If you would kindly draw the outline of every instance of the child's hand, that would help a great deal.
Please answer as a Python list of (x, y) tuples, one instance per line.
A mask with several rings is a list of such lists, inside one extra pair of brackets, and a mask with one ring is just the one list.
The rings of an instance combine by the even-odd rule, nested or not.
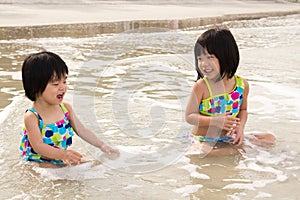
[(119, 157), (120, 153), (119, 150), (111, 148), (112, 147), (105, 145), (107, 144), (103, 144), (100, 148), (103, 152), (109, 155), (113, 154), (114, 153), (118, 155)]
[(63, 156), (62, 160), (65, 162), (67, 166), (71, 166), (73, 164), (80, 164), (83, 157), (81, 154), (75, 151), (71, 150), (63, 150)]
[(234, 133), (236, 136), (233, 142), (232, 142), (233, 144), (242, 145), (244, 138), (244, 131), (239, 127), (235, 128), (232, 132), (231, 131), (229, 135), (232, 136)]
[(234, 130), (235, 129), (239, 127), (240, 123), (240, 119), (232, 116), (230, 112), (228, 112), (222, 115), (217, 116), (215, 121), (215, 125), (228, 132), (233, 132)]

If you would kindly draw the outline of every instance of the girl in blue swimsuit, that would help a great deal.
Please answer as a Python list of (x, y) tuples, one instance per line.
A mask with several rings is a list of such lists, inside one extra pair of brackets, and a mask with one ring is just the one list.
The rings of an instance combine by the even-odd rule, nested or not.
[(25, 95), (33, 102), (32, 107), (25, 112), (24, 119), (24, 127), (21, 133), (22, 138), (20, 144), (21, 157), (27, 161), (33, 161), (41, 163), (50, 163), (63, 166), (63, 165), (80, 164), (83, 157), (80, 153), (73, 150), (67, 150), (72, 143), (72, 138), (75, 133), (84, 140), (108, 154), (114, 153), (119, 154), (119, 151), (108, 146), (104, 142), (97, 138), (95, 134), (86, 128), (77, 118), (70, 104), (62, 101), (67, 90), (66, 80), (68, 73), (68, 68), (64, 61), (56, 54), (49, 52), (41, 52), (29, 56), (25, 60), (22, 67), (22, 78)]
[[(230, 31), (226, 29), (214, 28), (203, 33), (198, 39), (194, 48), (196, 68), (198, 75), (198, 79), (194, 85), (192, 91), (186, 110), (186, 121), (195, 126), (191, 135), (196, 141), (210, 143), (222, 142), (241, 145), (244, 139), (244, 129), (247, 118), (247, 101), (249, 90), (249, 85), (247, 81), (236, 74), (239, 62), (239, 52), (238, 47), (234, 38)], [(271, 134), (260, 134), (258, 135), (253, 135), (255, 139), (269, 143), (274, 143), (275, 137)]]

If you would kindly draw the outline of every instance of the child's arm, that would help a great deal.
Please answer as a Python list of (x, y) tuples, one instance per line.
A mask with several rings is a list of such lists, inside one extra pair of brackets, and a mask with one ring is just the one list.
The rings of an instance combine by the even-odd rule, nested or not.
[(237, 116), (240, 120), (240, 126), (236, 128), (234, 132), (236, 135), (236, 137), (234, 141), (233, 140), (234, 145), (235, 143), (239, 143), (237, 144), (240, 145), (243, 143), (244, 135), (244, 128), (247, 120), (248, 114), (247, 109), (248, 99), (249, 89), (249, 85), (247, 81), (245, 79), (244, 82), (245, 88), (243, 94), (243, 99), (242, 104), (240, 108), (238, 116)]
[(64, 104), (69, 112), (70, 120), (71, 121), (71, 125), (74, 130), (78, 135), (81, 138), (90, 144), (101, 149), (104, 152), (108, 154), (110, 154), (114, 153), (119, 154), (119, 151), (110, 147), (107, 145), (102, 141), (91, 131), (84, 126), (76, 116), (72, 108), (68, 103), (64, 103)]
[(55, 148), (43, 142), (42, 136), (40, 131), (37, 117), (31, 112), (26, 112), (24, 117), (24, 121), (29, 142), (36, 153), (41, 154), (43, 158), (49, 159), (62, 160), (69, 166), (73, 163), (79, 164), (82, 157), (82, 155), (75, 151), (71, 150), (66, 150)]
[(209, 126), (211, 121), (211, 117), (202, 115), (200, 115), (199, 110), (199, 106), (203, 96), (203, 92), (205, 88), (205, 84), (203, 80), (198, 80), (194, 85), (186, 108), (185, 115), (186, 121), (190, 124), (194, 125), (198, 127), (204, 127)]

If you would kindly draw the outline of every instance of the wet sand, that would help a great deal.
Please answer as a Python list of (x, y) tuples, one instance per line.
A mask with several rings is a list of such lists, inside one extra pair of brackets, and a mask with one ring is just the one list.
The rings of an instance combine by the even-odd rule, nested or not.
[(11, 39), (41, 37), (52, 37), (67, 36), (71, 29), (73, 35), (78, 35), (78, 37), (89, 37), (96, 34), (107, 33), (118, 33), (139, 28), (154, 27), (173, 29), (183, 29), (197, 27), (209, 24), (214, 24), (226, 21), (248, 19), (254, 19), (271, 16), (279, 16), (300, 13), (300, 3), (296, 3), (281, 1), (251, 1), (245, 0), (241, 1), (233, 0), (226, 1), (218, 0), (210, 1), (206, 0), (201, 2), (189, 1), (185, 2), (176, 0), (178, 1), (164, 1), (157, 3), (150, 1), (99, 1), (67, 3), (49, 4), (35, 4), (31, 3), (21, 4), (0, 4), (0, 39)]

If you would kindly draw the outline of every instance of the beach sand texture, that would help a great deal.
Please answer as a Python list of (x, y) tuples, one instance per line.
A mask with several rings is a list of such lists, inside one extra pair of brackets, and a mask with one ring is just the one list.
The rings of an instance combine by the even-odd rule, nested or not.
[(117, 33), (140, 28), (153, 27), (172, 29), (181, 29), (197, 27), (210, 24), (214, 24), (232, 20), (250, 19), (254, 19), (271, 16), (277, 16), (300, 13), (300, 4), (289, 1), (268, 1), (232, 0), (194, 1), (196, 0), (182, 1), (177, 0), (151, 1), (68, 1), (62, 3), (58, 1), (47, 1), (47, 3), (41, 3), (41, 1), (8, 1), (2, 0), (0, 3), (0, 39), (16, 39), (23, 38), (68, 36), (68, 32), (72, 29), (72, 35), (87, 36), (93, 36), (90, 34)]

